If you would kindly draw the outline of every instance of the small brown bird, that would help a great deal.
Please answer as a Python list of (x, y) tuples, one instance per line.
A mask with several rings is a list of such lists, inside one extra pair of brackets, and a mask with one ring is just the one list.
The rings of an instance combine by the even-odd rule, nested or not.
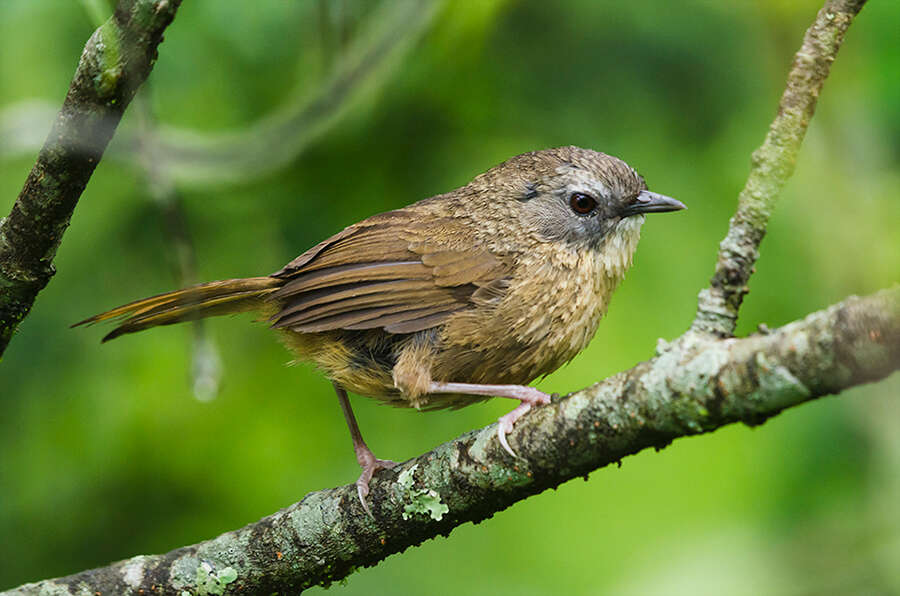
[(457, 408), (496, 396), (517, 399), (521, 405), (499, 419), (498, 438), (505, 450), (515, 456), (505, 437), (517, 420), (535, 405), (549, 403), (550, 396), (526, 384), (568, 362), (588, 344), (607, 309), (609, 298), (631, 263), (645, 214), (685, 209), (680, 201), (648, 191), (643, 178), (618, 157), (571, 146), (521, 154), (483, 173), (461, 188), (368, 218), (319, 243), (271, 275), (211, 282), (133, 302), (75, 324), (123, 319), (103, 341), (152, 327), (240, 311), (261, 311), (281, 333), (298, 359), (313, 361), (334, 384), (362, 471), (356, 485), (365, 511), (369, 480), (376, 471), (396, 464), (376, 458), (360, 434), (346, 391), (377, 398), (392, 405), (425, 409)]

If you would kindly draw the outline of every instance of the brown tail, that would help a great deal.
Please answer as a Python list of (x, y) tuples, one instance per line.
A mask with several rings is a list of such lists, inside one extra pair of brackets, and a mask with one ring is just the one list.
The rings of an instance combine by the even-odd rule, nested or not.
[(215, 316), (255, 310), (262, 307), (265, 297), (283, 284), (283, 280), (270, 277), (255, 277), (211, 282), (150, 297), (127, 304), (76, 323), (71, 327), (119, 318), (121, 323), (102, 339), (105, 342), (124, 334), (136, 332), (152, 327)]

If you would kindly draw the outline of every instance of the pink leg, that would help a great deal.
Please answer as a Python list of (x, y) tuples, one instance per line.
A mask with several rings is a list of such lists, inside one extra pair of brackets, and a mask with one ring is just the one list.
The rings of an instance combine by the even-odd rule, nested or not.
[(340, 404), (352, 438), (354, 449), (359, 465), (364, 469), (356, 482), (358, 495), (363, 508), (370, 517), (372, 517), (366, 498), (369, 493), (369, 483), (374, 473), (381, 469), (390, 469), (397, 465), (394, 461), (377, 459), (366, 444), (362, 437), (346, 392), (342, 387), (335, 383), (333, 384), (338, 396)]
[(521, 402), (519, 406), (498, 420), (498, 438), (504, 449), (514, 457), (517, 457), (507, 442), (506, 436), (512, 429), (517, 420), (535, 405), (541, 405), (550, 403), (550, 395), (532, 387), (519, 385), (495, 385), (460, 383), (432, 382), (429, 389), (429, 393), (455, 393), (492, 396), (515, 399)]

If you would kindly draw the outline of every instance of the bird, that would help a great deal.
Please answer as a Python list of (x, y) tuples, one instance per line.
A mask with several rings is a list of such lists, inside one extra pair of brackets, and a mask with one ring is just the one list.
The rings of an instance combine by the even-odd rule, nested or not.
[(348, 391), (392, 405), (426, 410), (458, 408), (497, 396), (518, 401), (518, 406), (498, 419), (497, 438), (504, 451), (517, 458), (506, 437), (518, 419), (534, 407), (549, 403), (551, 396), (528, 384), (557, 369), (589, 345), (614, 291), (631, 265), (646, 214), (686, 209), (681, 201), (650, 191), (641, 175), (619, 158), (590, 149), (566, 146), (519, 154), (475, 177), (466, 185), (395, 210), (372, 215), (320, 242), (271, 275), (210, 282), (141, 299), (80, 321), (75, 326), (116, 319), (118, 324), (102, 341), (154, 327), (225, 314), (255, 311), (272, 325), (297, 360), (313, 362), (333, 384), (362, 470), (355, 484), (362, 508), (371, 516), (367, 501), (370, 480), (377, 471), (394, 467), (394, 461), (378, 459), (364, 441), (348, 397)]

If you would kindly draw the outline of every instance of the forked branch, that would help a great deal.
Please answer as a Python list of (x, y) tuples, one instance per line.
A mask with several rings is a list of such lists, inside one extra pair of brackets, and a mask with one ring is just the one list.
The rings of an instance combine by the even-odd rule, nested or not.
[(735, 422), (757, 424), (787, 408), (864, 383), (881, 379), (900, 368), (900, 287), (863, 298), (854, 297), (770, 333), (741, 339), (731, 338), (739, 308), (775, 198), (789, 177), (821, 87), (846, 31), (864, 0), (828, 0), (808, 32), (796, 57), (777, 116), (762, 147), (754, 155), (751, 173), (721, 249), (711, 287), (702, 292), (693, 328), (653, 359), (526, 415), (508, 437), (520, 458), (512, 458), (498, 446), (495, 425), (464, 435), (376, 477), (370, 486), (374, 520), (361, 511), (354, 484), (310, 494), (298, 503), (239, 530), (162, 555), (142, 556), (67, 577), (21, 586), (6, 594), (142, 593), (147, 594), (260, 594), (298, 591), (317, 584), (325, 585), (465, 523), (484, 519), (522, 499), (651, 447), (662, 448), (679, 437), (704, 433)]
[(828, 0), (805, 35), (801, 47), (795, 55), (784, 92), (780, 101), (777, 114), (762, 145), (753, 153), (751, 169), (745, 185), (739, 196), (737, 211), (731, 219), (728, 233), (720, 244), (715, 271), (708, 288), (700, 291), (698, 311), (691, 330), (723, 337), (733, 336), (739, 310), (758, 255), (758, 248), (765, 234), (767, 224), (781, 190), (793, 173), (799, 150), (816, 107), (819, 95), (847, 31), (867, 0)]

